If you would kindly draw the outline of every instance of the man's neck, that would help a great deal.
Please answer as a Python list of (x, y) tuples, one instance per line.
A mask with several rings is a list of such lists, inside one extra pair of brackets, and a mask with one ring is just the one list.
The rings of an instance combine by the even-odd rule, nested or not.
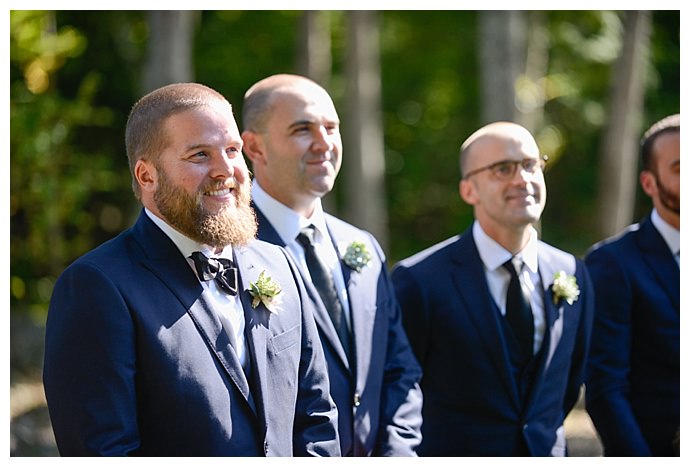
[(513, 254), (520, 252), (530, 240), (532, 230), (530, 225), (514, 229), (494, 228), (491, 226), (487, 226), (480, 222), (481, 227), (485, 231), (487, 235), (504, 248)]

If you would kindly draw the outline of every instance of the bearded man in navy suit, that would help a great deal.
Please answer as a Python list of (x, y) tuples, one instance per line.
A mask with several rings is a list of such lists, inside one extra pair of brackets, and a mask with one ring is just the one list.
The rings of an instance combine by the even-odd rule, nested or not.
[(462, 199), (474, 207), (475, 222), (463, 234), (446, 240), (398, 263), (393, 269), (392, 277), (403, 312), (404, 325), (415, 353), (423, 369), (422, 389), (424, 393), (422, 441), (418, 454), (430, 456), (565, 456), (564, 419), (576, 402), (583, 382), (593, 309), (593, 300), (590, 280), (583, 263), (574, 257), (539, 240), (533, 224), (539, 220), (546, 200), (546, 189), (543, 172), (544, 162), (534, 139), (526, 129), (514, 123), (496, 122), (477, 130), (462, 145), (460, 159), (462, 179), (458, 188)]
[(420, 439), (421, 411), (420, 372), (401, 324), (400, 312), (388, 274), (384, 255), (377, 241), (371, 234), (324, 212), (320, 198), (330, 192), (341, 165), (342, 149), (338, 115), (329, 94), (315, 82), (297, 75), (274, 75), (258, 82), (246, 92), (243, 109), (245, 153), (251, 161), (255, 178), (251, 193), (259, 222), (259, 238), (285, 247), (295, 260), (305, 281), (309, 296), (316, 308), (315, 316), (327, 361), (332, 395), (339, 412), (339, 431), (342, 456), (413, 456)]
[(127, 122), (126, 145), (135, 191), (145, 208), (134, 226), (69, 265), (56, 283), (47, 319), (44, 385), (57, 445), (61, 455), (233, 456), (339, 455), (336, 408), (331, 400), (324, 357), (306, 292), (295, 266), (281, 248), (255, 240), (256, 222), (250, 206), (248, 172), (242, 153), (242, 141), (229, 103), (218, 92), (197, 83), (167, 85), (146, 95), (135, 104)]
[(623, 233), (594, 245), (585, 259), (596, 289), (596, 310), (586, 393), (587, 409), (601, 438), (606, 456), (679, 456), (680, 391), (680, 118), (677, 113), (654, 124), (644, 135), (641, 146), (642, 169), (639, 178), (643, 190), (652, 199), (653, 211), (640, 223), (629, 226)]

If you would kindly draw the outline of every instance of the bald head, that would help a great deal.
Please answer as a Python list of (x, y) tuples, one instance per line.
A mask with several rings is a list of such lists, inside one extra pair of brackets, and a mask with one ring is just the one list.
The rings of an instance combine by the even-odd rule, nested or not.
[(460, 155), (460, 164), (461, 176), (464, 178), (466, 174), (484, 165), (485, 165), (483, 154), (489, 154), (495, 151), (497, 146), (506, 147), (513, 147), (520, 150), (526, 154), (533, 154), (535, 158), (539, 156), (539, 151), (536, 142), (530, 132), (525, 128), (517, 124), (510, 122), (493, 122), (479, 129), (469, 136), (461, 146)]
[(324, 99), (330, 102), (331, 98), (324, 88), (312, 80), (303, 76), (288, 74), (276, 74), (268, 77), (256, 83), (245, 93), (242, 114), (243, 129), (255, 132), (262, 132), (265, 128), (266, 120), (274, 102), (281, 97), (298, 94), (312, 96), (316, 99)]

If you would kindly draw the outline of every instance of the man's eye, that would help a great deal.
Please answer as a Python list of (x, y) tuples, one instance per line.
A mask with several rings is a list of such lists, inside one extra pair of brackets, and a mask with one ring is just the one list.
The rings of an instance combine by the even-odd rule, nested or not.
[(521, 166), (522, 164), (523, 169), (529, 172), (534, 172), (536, 168), (538, 161), (537, 159), (526, 159), (524, 160), (523, 160)]
[(502, 175), (508, 175), (512, 172), (513, 164), (510, 162), (501, 162), (494, 165), (493, 170), (496, 173)]

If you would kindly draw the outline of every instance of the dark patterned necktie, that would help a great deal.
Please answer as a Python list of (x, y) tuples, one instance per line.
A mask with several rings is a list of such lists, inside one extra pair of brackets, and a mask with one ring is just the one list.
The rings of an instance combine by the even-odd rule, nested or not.
[(233, 261), (225, 258), (208, 258), (202, 252), (197, 251), (192, 253), (190, 257), (193, 261), (199, 278), (204, 281), (208, 281), (214, 279), (221, 290), (231, 295), (236, 295), (238, 290), (238, 282), (237, 269), (234, 265)]
[(297, 241), (304, 249), (307, 266), (312, 279), (313, 284), (319, 293), (325, 305), (347, 355), (350, 356), (350, 333), (345, 318), (342, 304), (338, 296), (333, 277), (331, 273), (317, 254), (314, 245), (315, 226), (311, 225), (301, 230), (297, 237)]
[(506, 303), (506, 319), (511, 327), (518, 343), (519, 349), (519, 362), (527, 362), (532, 356), (533, 350), (534, 328), (533, 316), (530, 301), (530, 296), (529, 291), (526, 286), (521, 280), (517, 272), (511, 259), (502, 265), (510, 273), (510, 280), (507, 292)]

